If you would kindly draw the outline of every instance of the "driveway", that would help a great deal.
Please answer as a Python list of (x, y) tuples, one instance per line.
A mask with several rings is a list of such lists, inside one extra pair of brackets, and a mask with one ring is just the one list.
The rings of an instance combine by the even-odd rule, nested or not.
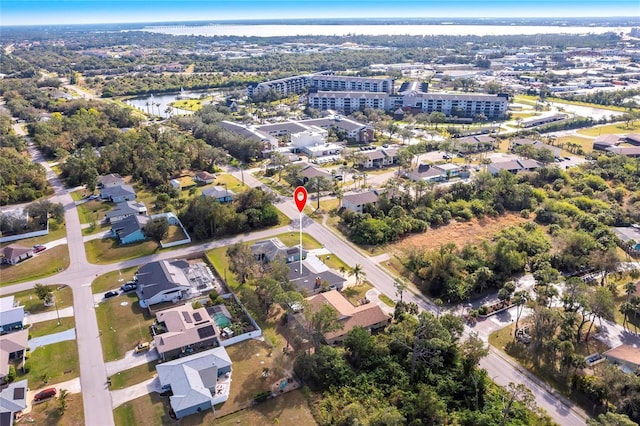
[(25, 312), (25, 323), (32, 324), (45, 321), (57, 319), (59, 315), (60, 318), (75, 316), (74, 315), (73, 307), (66, 307), (68, 308), (59, 309), (57, 313), (54, 311), (46, 312), (32, 315)]
[(127, 352), (124, 358), (114, 361), (105, 363), (105, 367), (107, 376), (111, 376), (125, 370), (155, 361), (160, 357), (156, 349), (153, 346), (150, 350), (145, 352), (136, 354), (133, 350)]
[(154, 392), (161, 393), (161, 386), (159, 380), (157, 377), (152, 378), (140, 383), (121, 390), (111, 391), (112, 409), (114, 409), (123, 404), (129, 401)]
[(76, 340), (76, 335), (75, 328), (74, 328), (61, 332), (33, 338), (28, 341), (28, 345), (31, 351), (33, 351), (37, 348), (43, 346), (64, 341), (72, 340)]

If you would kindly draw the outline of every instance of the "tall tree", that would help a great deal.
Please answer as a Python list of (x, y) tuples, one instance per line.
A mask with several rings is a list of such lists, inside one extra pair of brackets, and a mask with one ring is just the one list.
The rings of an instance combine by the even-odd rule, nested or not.
[(168, 235), (169, 227), (169, 222), (165, 216), (157, 218), (151, 219), (144, 225), (143, 229), (143, 233), (157, 243), (159, 248), (161, 245), (161, 241)]
[[(339, 320), (339, 314), (333, 307), (327, 304), (323, 304), (320, 308), (312, 312), (308, 320), (310, 328), (310, 332), (314, 348), (317, 351), (323, 339), (325, 334), (331, 332), (339, 330), (343, 328), (343, 324)], [(304, 311), (308, 312), (309, 310)]]

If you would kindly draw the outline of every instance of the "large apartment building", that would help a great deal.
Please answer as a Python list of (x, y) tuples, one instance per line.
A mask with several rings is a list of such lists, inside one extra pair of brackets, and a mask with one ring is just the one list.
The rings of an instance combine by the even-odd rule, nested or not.
[(421, 113), (441, 112), (448, 116), (467, 118), (483, 115), (488, 119), (500, 119), (506, 115), (508, 106), (508, 95), (504, 94), (491, 95), (487, 94), (453, 93), (428, 93), (428, 84), (421, 82), (404, 82), (396, 94), (394, 89), (395, 81), (389, 78), (385, 79), (364, 77), (338, 76), (328, 71), (322, 73), (293, 77), (261, 83), (248, 91), (250, 96), (258, 90), (272, 89), (281, 94), (300, 93), (309, 90), (307, 101), (310, 107), (320, 110), (332, 110), (348, 115), (355, 111), (367, 108), (395, 111), (400, 108), (413, 113)]

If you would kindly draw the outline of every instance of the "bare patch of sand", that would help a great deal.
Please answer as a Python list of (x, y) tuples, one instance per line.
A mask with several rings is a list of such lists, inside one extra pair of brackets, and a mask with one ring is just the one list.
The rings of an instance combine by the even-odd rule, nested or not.
[(451, 242), (455, 243), (460, 248), (469, 243), (478, 243), (483, 240), (490, 239), (500, 230), (510, 226), (514, 226), (531, 221), (531, 219), (526, 219), (517, 214), (509, 213), (495, 218), (487, 217), (480, 219), (473, 219), (467, 222), (452, 222), (448, 225), (436, 228), (428, 229), (425, 233), (412, 235), (395, 244), (390, 247), (390, 251), (398, 255), (410, 249), (414, 248), (429, 251), (437, 248), (444, 244)]

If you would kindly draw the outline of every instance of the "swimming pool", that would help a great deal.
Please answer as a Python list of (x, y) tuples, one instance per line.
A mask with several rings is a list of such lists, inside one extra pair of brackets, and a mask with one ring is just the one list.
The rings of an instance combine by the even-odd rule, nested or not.
[(231, 324), (229, 320), (225, 315), (221, 313), (216, 313), (213, 318), (217, 325), (221, 328), (227, 327)]

